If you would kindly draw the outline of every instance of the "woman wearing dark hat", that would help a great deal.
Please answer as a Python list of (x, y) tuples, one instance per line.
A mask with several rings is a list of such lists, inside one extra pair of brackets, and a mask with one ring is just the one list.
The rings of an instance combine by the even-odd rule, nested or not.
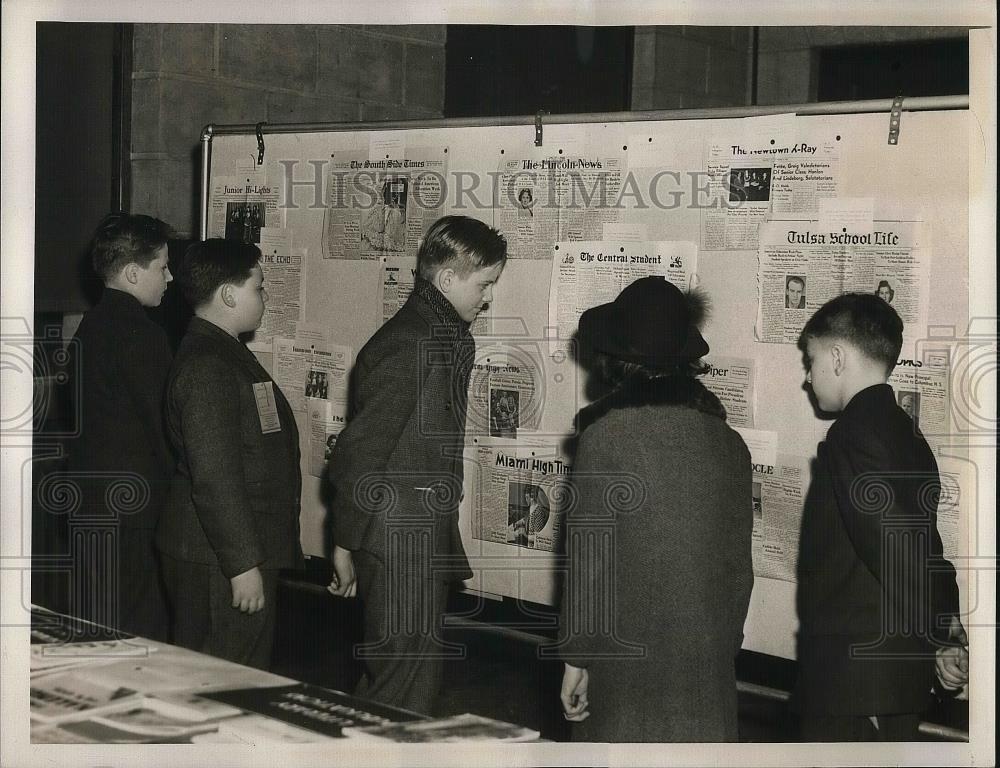
[(633, 282), (613, 302), (590, 309), (581, 316), (578, 335), (586, 368), (603, 384), (607, 393), (577, 414), (578, 444), (566, 524), (566, 548), (569, 564), (562, 604), (559, 655), (566, 663), (561, 696), (566, 719), (577, 722), (572, 738), (581, 741), (733, 741), (738, 738), (735, 657), (740, 647), (753, 579), (751, 558), (752, 502), (751, 457), (741, 437), (725, 424), (725, 409), (696, 377), (706, 369), (699, 360), (709, 349), (698, 328), (706, 314), (705, 300), (655, 276)]

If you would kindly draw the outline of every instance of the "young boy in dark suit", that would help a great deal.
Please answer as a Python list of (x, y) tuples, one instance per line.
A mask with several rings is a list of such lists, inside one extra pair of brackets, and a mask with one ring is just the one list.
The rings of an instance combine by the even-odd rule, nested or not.
[(157, 538), (174, 607), (174, 642), (180, 645), (258, 668), (269, 667), (274, 631), (277, 570), (300, 567), (302, 557), (299, 538), (300, 477), (298, 432), (290, 406), (275, 383), (238, 337), (259, 327), (267, 299), (256, 245), (216, 239), (190, 246), (177, 279), (195, 314), (181, 343), (168, 382), (166, 414), (168, 433), (179, 457)]
[(887, 380), (901, 351), (903, 324), (895, 310), (876, 295), (847, 293), (828, 302), (809, 319), (799, 339), (807, 371), (806, 381), (821, 412), (840, 414), (820, 445), (803, 515), (798, 568), (798, 704), (804, 741), (916, 741), (921, 713), (926, 709), (935, 680), (945, 689), (958, 689), (968, 681), (967, 639), (960, 620), (955, 570), (943, 556), (936, 520), (940, 481), (934, 454), (910, 418), (897, 404)]
[(337, 596), (360, 596), (364, 603), (364, 645), (356, 649), (368, 666), (356, 694), (418, 712), (431, 712), (440, 685), (442, 669), (438, 637), (450, 582), (472, 577), (456, 524), (462, 491), (467, 388), (476, 346), (468, 327), (492, 299), (492, 290), (506, 262), (506, 240), (497, 232), (477, 219), (448, 215), (431, 226), (418, 251), (414, 290), (402, 308), (374, 334), (359, 354), (351, 376), (351, 417), (333, 449), (328, 474), (334, 493), (332, 504), (334, 580), (328, 589)]
[(173, 353), (163, 329), (149, 318), (144, 309), (159, 305), (172, 277), (168, 267), (167, 243), (169, 228), (164, 222), (148, 216), (119, 213), (107, 216), (97, 228), (91, 244), (92, 267), (105, 284), (99, 302), (83, 317), (71, 347), (81, 378), (74, 389), (81, 428), (79, 438), (70, 446), (69, 467), (82, 489), (83, 513), (98, 524), (109, 523), (114, 527), (114, 554), (106, 556), (90, 538), (75, 567), (70, 612), (83, 618), (156, 640), (167, 641), (169, 624), (167, 604), (153, 538), (174, 465), (165, 435), (162, 414), (164, 388)]

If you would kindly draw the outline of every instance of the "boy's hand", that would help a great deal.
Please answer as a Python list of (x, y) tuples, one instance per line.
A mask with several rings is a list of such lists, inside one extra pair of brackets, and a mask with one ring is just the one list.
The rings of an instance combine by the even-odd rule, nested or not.
[(356, 576), (352, 556), (350, 550), (335, 546), (333, 553), (333, 573), (331, 582), (326, 589), (333, 595), (350, 598), (355, 597), (357, 593)]
[(584, 720), (590, 715), (588, 708), (589, 703), (588, 699), (589, 673), (586, 668), (578, 668), (565, 662), (564, 675), (560, 696), (564, 712), (564, 716), (567, 720), (577, 722)]
[(244, 572), (231, 578), (232, 596), (232, 607), (237, 608), (242, 612), (250, 614), (257, 612), (264, 608), (265, 603), (262, 576), (258, 567), (254, 567)]
[(952, 617), (952, 623), (949, 634), (951, 640), (962, 645), (943, 648), (939, 648), (936, 652), (936, 673), (941, 686), (947, 690), (952, 691), (963, 687), (969, 681), (969, 664), (968, 641), (967, 635), (958, 617)]

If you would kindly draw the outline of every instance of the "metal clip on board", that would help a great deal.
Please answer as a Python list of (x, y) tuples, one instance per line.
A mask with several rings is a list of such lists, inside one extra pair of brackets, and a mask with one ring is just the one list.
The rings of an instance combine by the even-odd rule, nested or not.
[(256, 135), (258, 146), (257, 165), (262, 165), (265, 153), (265, 148), (263, 136), (263, 126), (267, 123), (263, 122), (258, 122), (256, 125)]
[(890, 113), (890, 124), (888, 138), (888, 144), (893, 145), (898, 145), (901, 122), (902, 106), (904, 97), (898, 94), (893, 100)]
[(535, 146), (540, 147), (543, 145), (543, 131), (542, 118), (543, 114), (549, 114), (542, 110), (537, 110), (535, 118)]

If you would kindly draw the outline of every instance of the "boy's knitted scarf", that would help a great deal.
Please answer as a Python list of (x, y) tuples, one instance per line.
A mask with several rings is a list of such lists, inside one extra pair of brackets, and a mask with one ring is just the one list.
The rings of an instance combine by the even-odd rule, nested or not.
[(454, 379), (456, 403), (464, 410), (466, 402), (468, 384), (475, 358), (475, 341), (470, 331), (470, 324), (464, 321), (450, 302), (431, 282), (419, 276), (415, 276), (413, 294), (430, 306), (440, 321), (440, 325), (436, 326), (432, 329), (432, 338), (442, 341), (451, 339), (454, 343)]

